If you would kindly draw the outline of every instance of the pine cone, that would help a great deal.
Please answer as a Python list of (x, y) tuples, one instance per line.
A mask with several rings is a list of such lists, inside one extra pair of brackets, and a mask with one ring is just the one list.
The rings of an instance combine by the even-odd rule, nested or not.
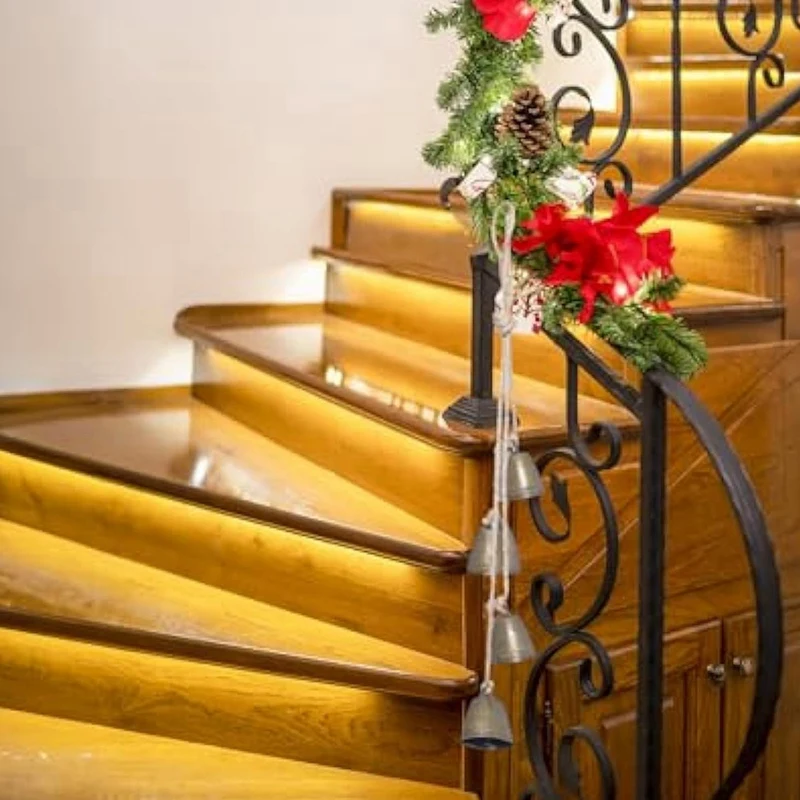
[(496, 133), (499, 139), (511, 136), (515, 137), (528, 157), (535, 158), (544, 154), (554, 143), (554, 133), (547, 99), (537, 85), (524, 85), (515, 92), (510, 103), (504, 109), (496, 122)]

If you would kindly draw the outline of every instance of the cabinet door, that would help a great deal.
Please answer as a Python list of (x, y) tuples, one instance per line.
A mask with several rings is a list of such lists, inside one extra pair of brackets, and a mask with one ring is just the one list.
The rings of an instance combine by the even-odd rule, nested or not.
[[(739, 800), (800, 800), (800, 603), (788, 604), (785, 614), (785, 659), (783, 687), (774, 729), (764, 759), (735, 797)], [(734, 764), (748, 727), (753, 696), (754, 678), (749, 667), (755, 653), (757, 637), (757, 628), (754, 615), (750, 614), (726, 621), (725, 635), (728, 676), (725, 694), (724, 731), (724, 760), (726, 772)]]
[[(663, 799), (668, 800), (708, 800), (719, 785), (721, 761), (721, 718), (722, 688), (708, 678), (707, 666), (719, 663), (721, 655), (721, 624), (715, 623), (678, 632), (665, 641), (664, 723), (663, 748)], [(635, 795), (636, 742), (637, 648), (633, 646), (612, 653), (615, 675), (615, 690), (609, 698), (596, 702), (584, 701), (579, 688), (577, 664), (554, 668), (548, 677), (554, 724), (553, 739), (556, 747), (565, 730), (576, 725), (587, 726), (599, 733), (615, 767), (618, 800), (633, 800)], [(578, 746), (576, 760), (583, 779), (583, 796), (588, 798), (600, 797), (599, 771), (589, 751)]]

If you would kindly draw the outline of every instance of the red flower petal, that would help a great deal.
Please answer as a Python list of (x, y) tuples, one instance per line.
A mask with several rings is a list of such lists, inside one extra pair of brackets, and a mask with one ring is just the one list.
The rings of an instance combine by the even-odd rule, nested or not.
[(536, 16), (536, 11), (524, 0), (518, 0), (512, 4), (506, 3), (504, 8), (486, 12), (483, 20), (485, 30), (501, 41), (512, 42), (520, 39), (525, 36)]
[(662, 275), (667, 276), (673, 274), (672, 260), (674, 256), (675, 250), (672, 240), (672, 231), (664, 229), (644, 236), (645, 259), (654, 267), (658, 269)]

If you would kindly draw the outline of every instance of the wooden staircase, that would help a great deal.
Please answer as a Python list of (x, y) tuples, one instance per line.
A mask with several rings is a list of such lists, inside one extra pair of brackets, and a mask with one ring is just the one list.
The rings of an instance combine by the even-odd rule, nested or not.
[[(439, 208), (435, 191), (334, 191), (331, 241), (313, 253), (327, 265), (326, 300), (315, 306), (201, 306), (178, 313), (175, 331), (195, 343), (192, 387), (0, 398), (0, 796), (5, 800), (93, 798), (391, 798), (504, 800), (518, 796), (530, 777), (522, 734), (523, 667), (498, 670), (498, 691), (509, 702), (518, 738), (514, 750), (481, 759), (460, 748), (463, 704), (476, 692), (482, 655), (481, 581), (464, 575), (467, 551), (490, 498), (492, 434), (444, 424), (441, 412), (469, 388), (470, 241), (456, 216)], [(797, 201), (800, 130), (790, 116), (663, 209), (679, 245), (678, 270), (690, 282), (678, 309), (712, 345), (711, 365), (693, 386), (731, 435), (761, 494), (779, 553), (789, 609), (799, 594), (800, 452), (800, 206)], [(725, 642), (748, 642), (752, 596), (736, 525), (690, 432), (672, 419), (668, 594), (668, 799), (711, 796), (734, 747), (749, 689), (742, 680), (722, 693), (705, 678), (706, 664), (725, 659)], [(638, 474), (638, 423), (588, 377), (581, 377), (581, 424), (611, 420), (625, 435), (624, 459), (606, 478), (623, 526), (621, 581), (598, 633), (613, 645), (620, 676), (618, 694), (590, 708), (578, 700), (575, 657), (568, 653), (548, 679), (551, 741), (575, 723), (603, 728), (622, 783), (619, 798), (632, 797)], [(572, 537), (559, 547), (540, 540), (524, 507), (514, 511), (524, 566), (515, 601), (543, 645), (526, 600), (529, 577), (550, 568), (566, 578), (568, 615), (587, 607), (603, 567), (599, 512), (591, 487), (576, 474), (561, 470), (571, 505)], [(625, 42), (641, 109), (624, 155), (644, 184), (662, 181), (667, 171), (664, 4), (642, 0)], [(698, 84), (687, 96), (688, 157), (722, 136), (737, 113), (735, 65), (717, 49), (709, 7), (697, 2), (685, 22), (685, 70)], [(522, 445), (535, 454), (565, 442), (564, 355), (544, 337), (518, 335), (515, 344)], [(800, 750), (800, 737), (787, 713), (779, 724), (769, 761), (754, 778), (748, 797), (800, 797), (800, 774), (780, 756)], [(637, 376), (601, 343), (583, 338), (632, 382)], [(611, 117), (596, 132), (593, 148), (611, 137)], [(800, 622), (790, 629), (792, 653), (800, 652)], [(595, 767), (586, 760), (586, 796), (591, 798)], [(557, 516), (556, 492), (545, 504)], [(796, 34), (785, 47), (800, 52)], [(786, 671), (798, 676), (796, 655)]]

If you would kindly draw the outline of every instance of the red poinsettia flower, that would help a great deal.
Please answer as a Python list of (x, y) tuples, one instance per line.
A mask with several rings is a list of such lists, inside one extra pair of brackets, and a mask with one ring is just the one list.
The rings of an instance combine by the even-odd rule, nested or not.
[(527, 0), (474, 0), (476, 9), (481, 13), (485, 30), (501, 41), (514, 42), (525, 36), (536, 17), (536, 12)]
[[(656, 207), (631, 208), (628, 197), (619, 195), (610, 218), (597, 222), (584, 217), (570, 218), (564, 205), (548, 204), (541, 206), (530, 220), (523, 225), (531, 234), (515, 238), (514, 249), (517, 254), (526, 254), (543, 247), (552, 264), (552, 270), (544, 281), (551, 285), (573, 284), (579, 287), (584, 303), (578, 321), (584, 324), (592, 319), (598, 296), (619, 305), (628, 301), (638, 290), (646, 278), (654, 273), (664, 278), (672, 274), (672, 259), (674, 252), (670, 231), (666, 230), (644, 235), (637, 229), (659, 211)], [(657, 310), (667, 310), (663, 303)]]

